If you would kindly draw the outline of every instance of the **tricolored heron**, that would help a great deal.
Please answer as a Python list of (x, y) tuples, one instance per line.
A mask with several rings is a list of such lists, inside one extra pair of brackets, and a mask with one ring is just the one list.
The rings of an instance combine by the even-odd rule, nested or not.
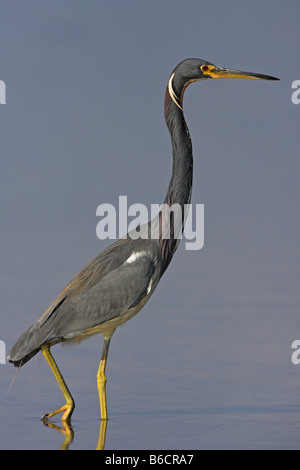
[[(161, 211), (154, 224), (157, 236), (153, 237), (153, 220), (139, 228), (145, 236), (136, 238), (129, 234), (110, 246), (92, 260), (71, 280), (37, 322), (21, 335), (9, 353), (8, 360), (16, 366), (22, 366), (41, 350), (49, 364), (60, 386), (66, 401), (63, 406), (43, 416), (49, 418), (64, 411), (61, 420), (65, 421), (69, 420), (76, 405), (49, 349), (58, 342), (81, 340), (95, 334), (104, 333), (103, 348), (97, 378), (101, 416), (102, 421), (107, 419), (106, 382), (105, 369), (111, 338), (116, 328), (137, 314), (149, 299), (170, 262), (179, 244), (179, 237), (175, 237), (176, 227), (175, 216), (166, 218)], [(183, 112), (183, 97), (186, 87), (193, 82), (207, 79), (231, 77), (236, 78), (274, 80), (279, 80), (270, 76), (218, 67), (207, 61), (192, 58), (182, 61), (173, 71), (169, 79), (165, 97), (164, 111), (166, 123), (171, 136), (173, 155), (173, 163), (172, 174), (165, 201), (167, 207), (177, 204), (181, 209), (181, 223), (184, 217), (184, 205), (190, 202), (192, 185), (193, 167), (192, 145), (190, 136)], [(165, 232), (166, 223), (169, 229)], [(182, 230), (184, 224), (179, 224)], [(165, 238), (164, 233), (169, 233)]]

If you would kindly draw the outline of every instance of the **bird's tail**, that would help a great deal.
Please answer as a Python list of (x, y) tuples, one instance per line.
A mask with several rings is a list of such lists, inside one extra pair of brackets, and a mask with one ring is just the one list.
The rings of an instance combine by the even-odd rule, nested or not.
[(22, 366), (38, 353), (42, 345), (49, 344), (54, 344), (57, 342), (63, 340), (57, 338), (54, 332), (55, 328), (55, 320), (58, 309), (63, 303), (67, 297), (59, 295), (40, 318), (37, 322), (30, 327), (21, 335), (7, 355), (7, 360), (15, 365), (15, 367), (20, 367)]
[(41, 347), (44, 343), (46, 339), (45, 334), (43, 334), (43, 327), (36, 323), (26, 330), (19, 338), (14, 345), (10, 351), (7, 356), (7, 360), (12, 363), (13, 363), (15, 367), (21, 367), (33, 357), (37, 354)]

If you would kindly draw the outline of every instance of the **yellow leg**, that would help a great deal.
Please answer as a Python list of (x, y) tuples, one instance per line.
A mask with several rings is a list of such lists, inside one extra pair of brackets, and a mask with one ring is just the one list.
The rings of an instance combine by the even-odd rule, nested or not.
[(99, 368), (97, 374), (97, 382), (99, 397), (100, 406), (101, 420), (108, 420), (107, 410), (106, 387), (106, 383), (107, 379), (105, 373), (107, 358), (110, 342), (112, 335), (114, 331), (109, 333), (104, 333), (104, 340), (101, 358)]
[(75, 407), (75, 403), (69, 390), (63, 378), (53, 357), (50, 351), (50, 346), (42, 346), (41, 349), (59, 385), (66, 400), (66, 404), (52, 412), (46, 414), (41, 418), (43, 419), (52, 417), (59, 413), (65, 411), (61, 419), (62, 421), (66, 421), (70, 419), (73, 411)]

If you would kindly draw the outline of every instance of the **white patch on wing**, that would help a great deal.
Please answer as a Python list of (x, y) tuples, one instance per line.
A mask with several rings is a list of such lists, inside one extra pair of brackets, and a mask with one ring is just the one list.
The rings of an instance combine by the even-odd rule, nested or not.
[(148, 296), (151, 291), (152, 281), (152, 279), (151, 279), (147, 288), (147, 294)]
[(125, 262), (124, 264), (128, 263), (132, 263), (137, 260), (137, 259), (147, 255), (148, 254), (144, 251), (139, 251), (141, 252), (133, 252), (130, 256)]

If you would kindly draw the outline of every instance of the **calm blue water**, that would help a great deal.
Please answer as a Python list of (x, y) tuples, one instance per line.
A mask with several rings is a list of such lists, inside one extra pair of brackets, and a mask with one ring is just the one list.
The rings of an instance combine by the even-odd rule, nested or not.
[[(298, 312), (292, 303), (281, 304), (279, 309), (274, 306), (236, 303), (221, 305), (218, 300), (207, 302), (205, 293), (202, 308), (199, 304), (201, 287), (191, 285), (185, 289), (181, 281), (175, 288), (171, 285), (172, 273), (169, 281), (163, 279), (159, 290), (146, 307), (136, 318), (117, 330), (112, 340), (107, 369), (107, 384), (109, 419), (106, 435), (105, 449), (298, 449), (300, 445), (300, 423), (299, 368), (291, 363), (291, 343), (296, 337), (295, 328)], [(64, 435), (56, 429), (43, 425), (39, 417), (64, 403), (61, 393), (44, 358), (40, 354), (22, 368), (9, 394), (0, 401), (0, 448), (5, 449), (59, 449), (64, 441)], [(96, 375), (101, 352), (102, 335), (75, 346), (56, 346), (52, 350), (77, 404), (72, 421), (74, 436), (69, 449), (94, 449), (97, 445), (100, 425)], [(1, 394), (5, 392), (15, 372), (11, 365), (0, 365)], [(57, 426), (61, 426), (60, 419), (51, 421)], [(11, 335), (18, 327), (11, 326)]]

